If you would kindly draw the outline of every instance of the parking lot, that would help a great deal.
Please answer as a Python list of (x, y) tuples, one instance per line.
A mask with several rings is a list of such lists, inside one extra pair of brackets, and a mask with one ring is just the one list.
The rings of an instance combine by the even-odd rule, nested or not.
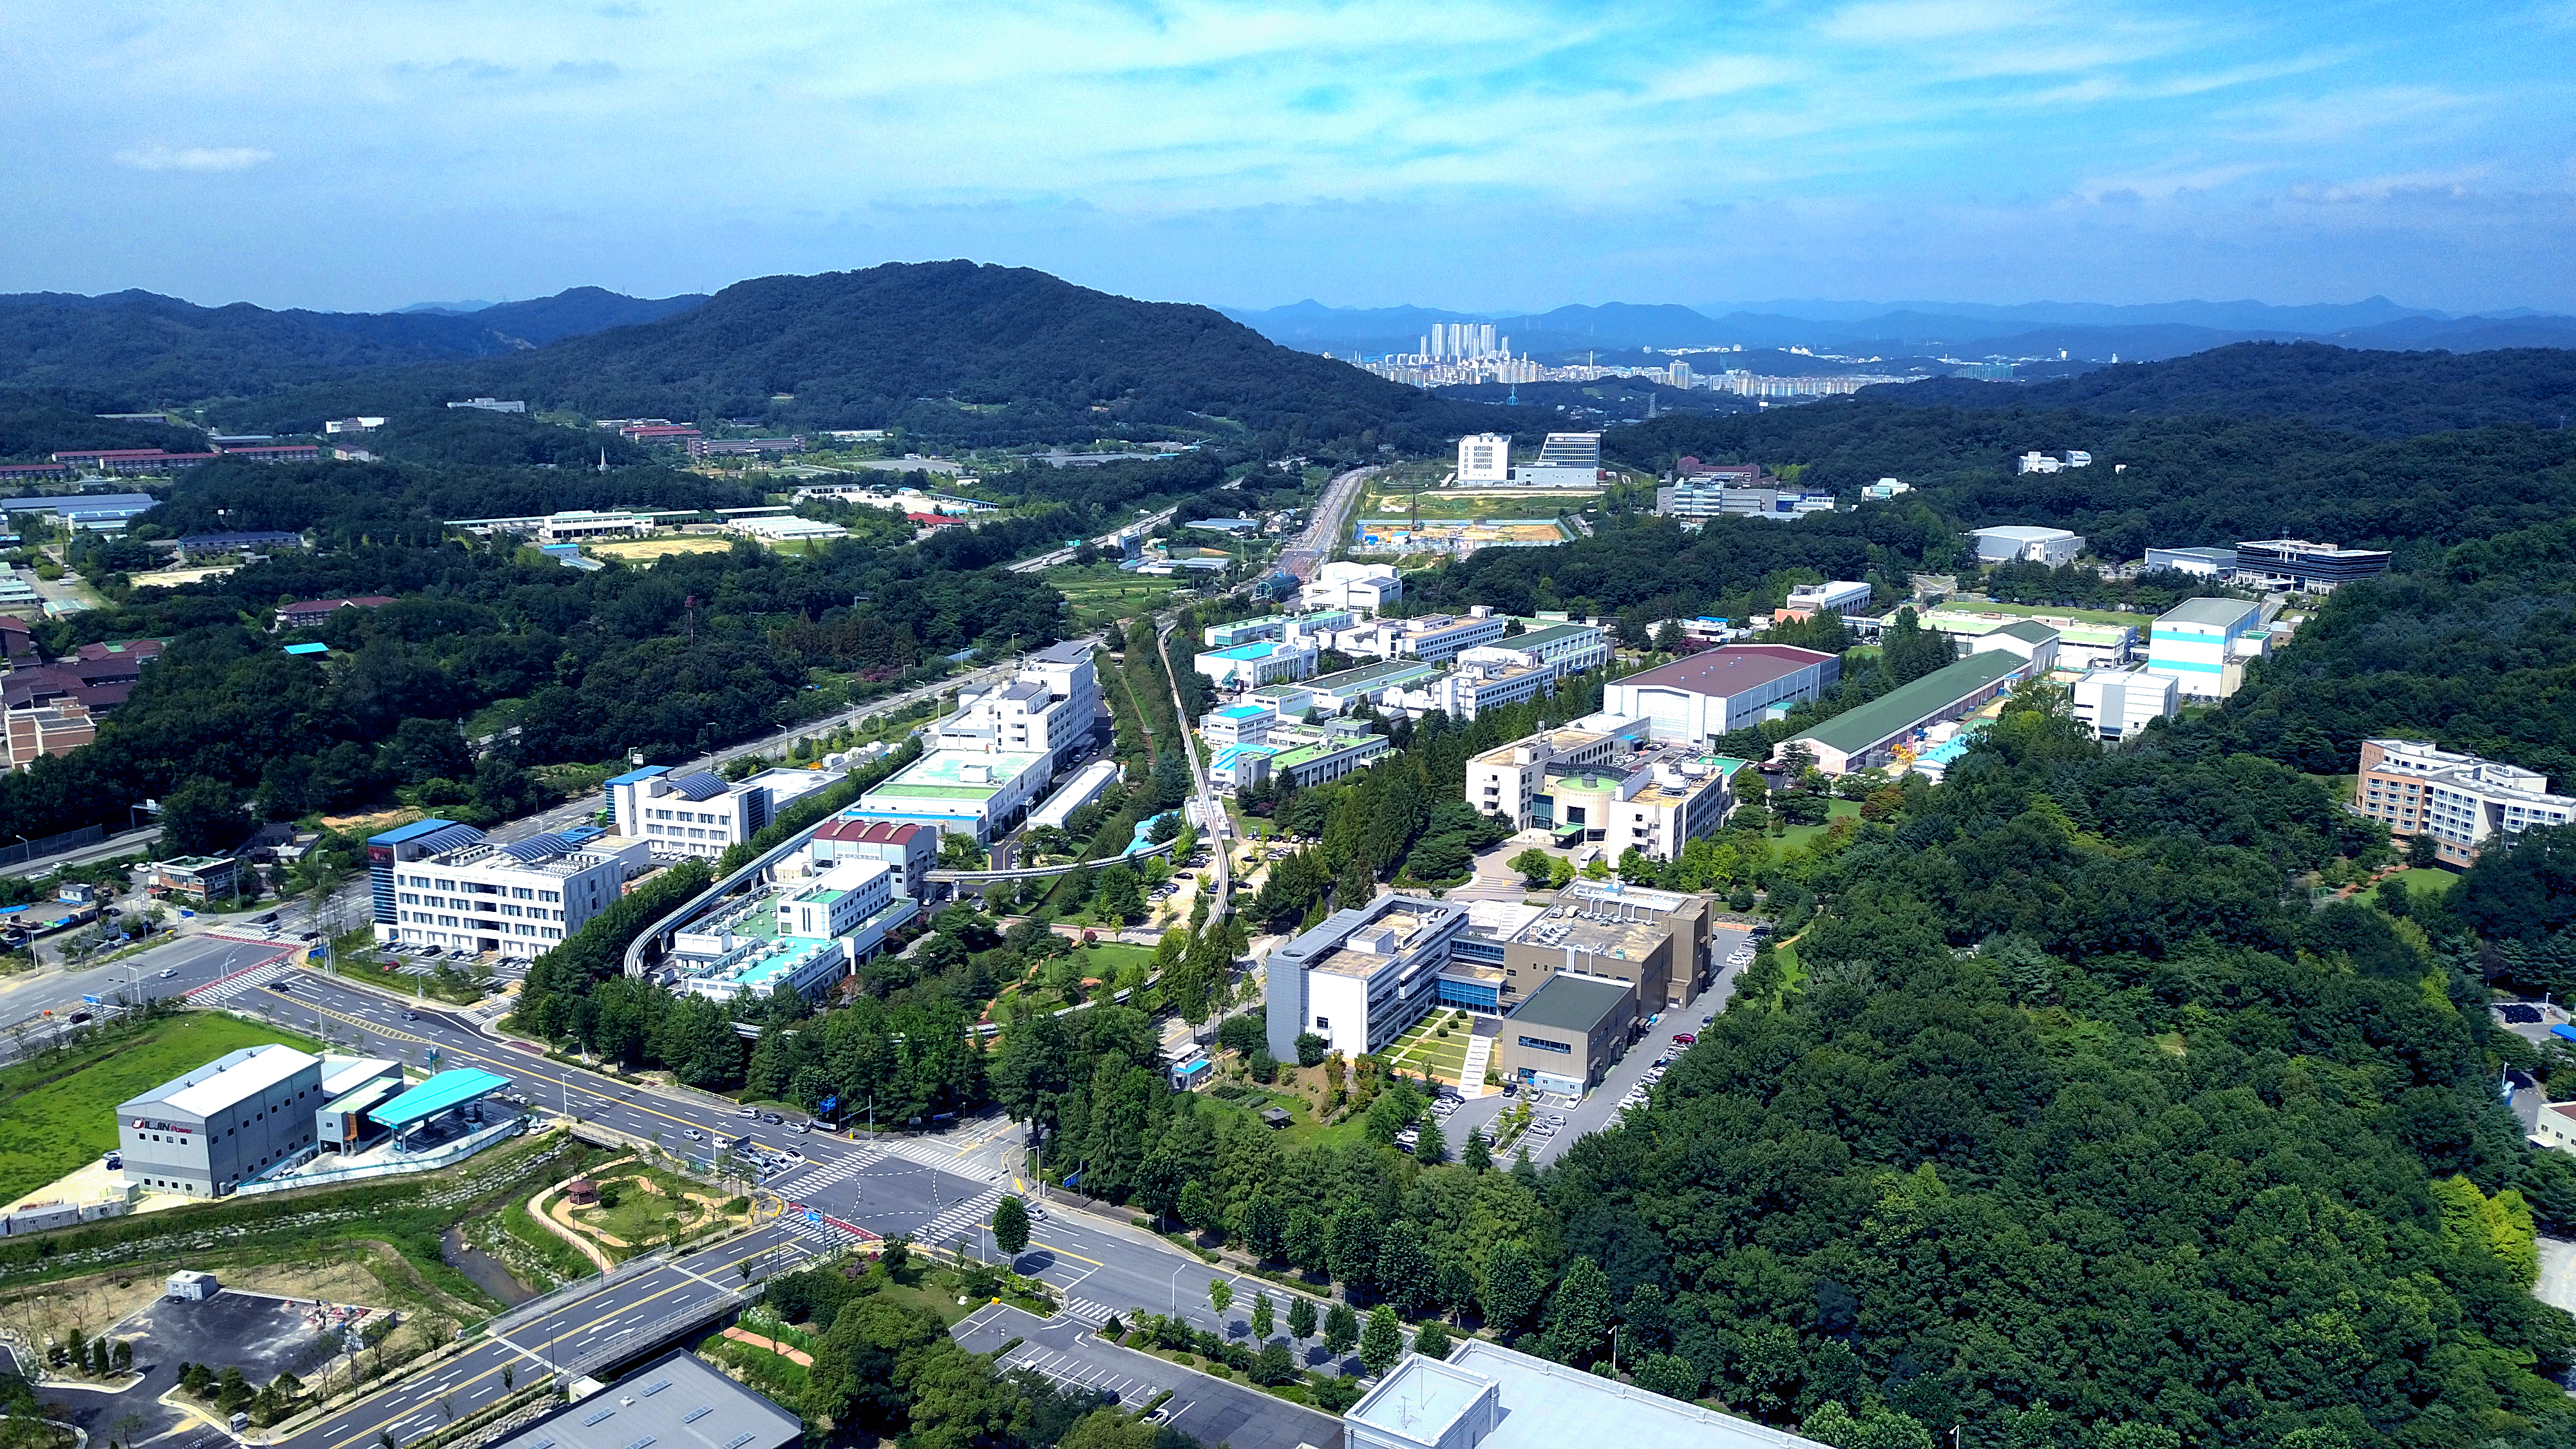
[[(324, 1314), (310, 1302), (227, 1289), (202, 1302), (156, 1298), (109, 1328), (107, 1337), (131, 1341), (139, 1380), (114, 1392), (69, 1387), (69, 1380), (49, 1385), (48, 1390), (67, 1389), (58, 1396), (95, 1443), (107, 1435), (138, 1442), (176, 1431), (217, 1426), (211, 1405), (196, 1411), (159, 1402), (176, 1387), (182, 1363), (204, 1363), (216, 1369), (238, 1368), (251, 1385), (265, 1384), (284, 1371), (311, 1381), (341, 1349), (340, 1335), (325, 1331)], [(129, 1418), (141, 1421), (142, 1427), (129, 1426)]]
[(1170, 1397), (1155, 1417), (1206, 1444), (1228, 1445), (1233, 1449), (1296, 1449), (1300, 1445), (1340, 1449), (1343, 1430), (1337, 1418), (1284, 1401), (1260, 1390), (1179, 1367), (1172, 1362), (1105, 1342), (1062, 1314), (1045, 1320), (1008, 1305), (991, 1305), (957, 1323), (951, 1334), (970, 1352), (992, 1352), (1014, 1339), (1021, 1340), (996, 1362), (1003, 1371), (1026, 1368), (1062, 1385), (1110, 1395), (1123, 1410), (1140, 1411), (1167, 1391)]

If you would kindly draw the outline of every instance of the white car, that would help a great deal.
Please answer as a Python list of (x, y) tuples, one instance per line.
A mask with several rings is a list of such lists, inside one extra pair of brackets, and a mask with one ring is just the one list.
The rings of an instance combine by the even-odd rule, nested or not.
[(735, 1115), (741, 1118), (754, 1118), (758, 1116), (756, 1109), (748, 1106), (739, 1109)]
[(687, 1140), (694, 1142), (703, 1141), (703, 1135), (696, 1128), (684, 1129), (684, 1134)]
[(165, 968), (159, 972), (159, 979), (170, 979), (176, 976), (175, 968)]

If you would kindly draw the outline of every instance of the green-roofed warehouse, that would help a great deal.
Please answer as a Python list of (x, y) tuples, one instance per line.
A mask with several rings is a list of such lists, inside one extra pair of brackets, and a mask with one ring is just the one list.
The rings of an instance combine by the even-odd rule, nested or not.
[(2002, 649), (1974, 654), (1777, 744), (1773, 758), (1784, 758), (1794, 746), (1805, 745), (1824, 774), (1837, 776), (1888, 764), (1917, 731), (1932, 724), (1960, 717), (2002, 694), (2031, 673), (2033, 662)]

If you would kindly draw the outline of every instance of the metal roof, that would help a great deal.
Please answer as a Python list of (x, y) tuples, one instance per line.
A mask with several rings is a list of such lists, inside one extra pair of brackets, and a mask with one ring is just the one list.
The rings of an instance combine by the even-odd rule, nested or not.
[(578, 1400), (497, 1442), (493, 1449), (631, 1449), (642, 1444), (657, 1449), (782, 1449), (803, 1440), (803, 1422), (760, 1394), (734, 1381), (684, 1348), (641, 1367), (605, 1391)]
[(119, 1108), (154, 1102), (176, 1112), (201, 1118), (211, 1117), (244, 1100), (285, 1083), (307, 1068), (319, 1069), (320, 1059), (282, 1044), (266, 1044), (237, 1050), (137, 1097)]
[(392, 845), (406, 843), (458, 824), (446, 819), (431, 817), (368, 837), (370, 844)]
[(1797, 740), (1809, 740), (1847, 754), (1858, 753), (1913, 726), (1926, 718), (2028, 666), (2029, 661), (2007, 651), (1993, 650), (1976, 654), (1913, 681), (1793, 737)]
[(510, 1086), (512, 1080), (484, 1070), (465, 1068), (441, 1072), (367, 1113), (368, 1119), (398, 1130)]
[(1632, 996), (1634, 990), (1626, 985), (1559, 973), (1552, 977), (1512, 1012), (1509, 1019), (1516, 1024), (1540, 1026), (1588, 1034), (1605, 1018), (1619, 1012)]
[(527, 864), (532, 864), (574, 852), (576, 848), (558, 835), (541, 833), (516, 842), (495, 846), (498, 853)]
[(2228, 627), (2240, 624), (2250, 616), (2258, 616), (2261, 606), (2256, 602), (2231, 598), (2203, 597), (2182, 601), (2158, 617), (2156, 623), (2184, 623), (2215, 627)]
[(669, 781), (674, 792), (683, 798), (693, 801), (704, 801), (725, 793), (729, 787), (721, 777), (708, 772), (698, 772), (689, 775), (675, 778)]

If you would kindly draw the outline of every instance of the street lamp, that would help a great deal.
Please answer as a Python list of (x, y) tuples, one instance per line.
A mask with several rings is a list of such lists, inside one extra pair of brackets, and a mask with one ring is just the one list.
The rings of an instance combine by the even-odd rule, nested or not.
[(1181, 1273), (1186, 1270), (1186, 1263), (1175, 1267), (1171, 1287), (1171, 1301), (1174, 1314), (1178, 1315), (1177, 1281)]

